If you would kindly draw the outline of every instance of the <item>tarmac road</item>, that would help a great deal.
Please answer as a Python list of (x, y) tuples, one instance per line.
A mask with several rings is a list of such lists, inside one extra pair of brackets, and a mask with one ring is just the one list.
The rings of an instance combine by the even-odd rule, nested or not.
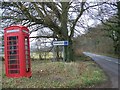
[(119, 83), (118, 82), (120, 79), (120, 72), (119, 74), (120, 70), (119, 68), (118, 70), (118, 68), (120, 64), (120, 59), (113, 58), (101, 55), (99, 55), (87, 52), (83, 52), (84, 54), (90, 57), (98, 64), (99, 64), (102, 69), (106, 72), (110, 79), (112, 83), (112, 86), (106, 88), (119, 88), (120, 85), (118, 85)]

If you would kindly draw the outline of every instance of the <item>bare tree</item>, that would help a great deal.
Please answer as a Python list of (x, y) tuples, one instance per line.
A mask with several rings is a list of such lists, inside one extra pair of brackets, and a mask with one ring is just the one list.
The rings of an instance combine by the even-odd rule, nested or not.
[(75, 60), (72, 58), (74, 57), (73, 52), (73, 38), (75, 34), (75, 33), (79, 33), (81, 32), (80, 27), (84, 28), (86, 27), (81, 18), (86, 14), (84, 13), (89, 13), (88, 11), (90, 8), (97, 7), (104, 4), (104, 2), (95, 3), (91, 4), (90, 2), (86, 2), (86, 0), (82, 0), (81, 2), (77, 1), (75, 1), (69, 2), (71, 1), (65, 2), (1, 2), (3, 3), (1, 7), (4, 11), (2, 15), (3, 15), (2, 18), (3, 22), (9, 22), (8, 25), (17, 24), (22, 24), (29, 27), (35, 26), (37, 28), (30, 31), (33, 32), (46, 27), (47, 28), (48, 28), (55, 33), (57, 38), (60, 40), (65, 40), (69, 41), (69, 45), (68, 46), (64, 46), (65, 48), (64, 52), (65, 56), (65, 61), (71, 61)]

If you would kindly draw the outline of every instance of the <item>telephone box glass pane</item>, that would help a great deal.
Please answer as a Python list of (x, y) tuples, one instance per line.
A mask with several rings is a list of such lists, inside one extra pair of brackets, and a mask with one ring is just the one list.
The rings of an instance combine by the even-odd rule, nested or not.
[(7, 44), (8, 48), (7, 46), (8, 49), (7, 54), (8, 52), (7, 56), (8, 54), (8, 69), (10, 74), (12, 74), (16, 73), (14, 74), (19, 73), (19, 63), (18, 50), (18, 36), (11, 36), (7, 38)]
[(19, 70), (9, 70), (9, 73), (14, 74), (15, 73), (19, 73)]
[(9, 68), (14, 69), (15, 68), (19, 69), (19, 66), (17, 65), (9, 65)]
[(28, 37), (25, 37), (25, 49), (26, 61), (26, 71), (29, 72), (30, 68), (29, 56), (29, 52), (28, 43), (29, 42)]

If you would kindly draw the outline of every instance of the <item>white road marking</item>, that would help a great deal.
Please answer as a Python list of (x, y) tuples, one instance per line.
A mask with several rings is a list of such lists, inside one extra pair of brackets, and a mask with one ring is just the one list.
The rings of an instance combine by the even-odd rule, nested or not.
[(116, 63), (116, 64), (120, 64), (120, 63), (112, 61), (113, 60), (106, 59), (105, 60)]
[(105, 60), (116, 63), (116, 64), (120, 64), (120, 63), (112, 61), (113, 60), (106, 59)]
[(119, 64), (120, 64), (120, 63), (116, 62), (114, 63)]
[(113, 60), (105, 59), (108, 61), (112, 61)]
[[(92, 54), (87, 52), (87, 55), (91, 56), (89, 57), (94, 56), (98, 56), (98, 57), (102, 55)], [(116, 64), (120, 64), (119, 62), (115, 62), (109, 59), (105, 59), (105, 60), (116, 63)], [(86, 53), (86, 52), (85, 51), (85, 53)]]

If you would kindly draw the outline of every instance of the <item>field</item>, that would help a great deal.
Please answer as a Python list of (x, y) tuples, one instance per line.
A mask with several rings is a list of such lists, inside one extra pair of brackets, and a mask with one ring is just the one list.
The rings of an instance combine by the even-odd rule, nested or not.
[(3, 88), (75, 88), (80, 87), (78, 88), (90, 87), (94, 87), (94, 86), (106, 81), (107, 79), (105, 75), (101, 69), (92, 61), (80, 61), (65, 63), (67, 62), (52, 62), (48, 60), (43, 61), (35, 60), (36, 61), (32, 61), (32, 77), (30, 78), (7, 78), (3, 71), (3, 78), (2, 80)]
[[(41, 54), (41, 58), (45, 59), (49, 59), (53, 58), (53, 53), (51, 52), (42, 52)], [(31, 53), (31, 57), (35, 59), (39, 59), (39, 53)]]

